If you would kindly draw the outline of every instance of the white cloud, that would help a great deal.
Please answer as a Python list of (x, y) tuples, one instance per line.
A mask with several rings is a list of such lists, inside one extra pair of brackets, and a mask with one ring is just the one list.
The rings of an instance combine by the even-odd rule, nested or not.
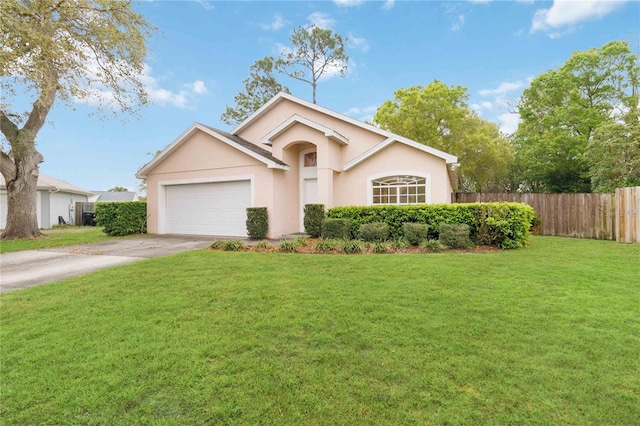
[(367, 52), (368, 51), (370, 47), (366, 39), (354, 36), (351, 32), (348, 36), (347, 39), (347, 46), (350, 48), (359, 50), (363, 52)]
[(506, 112), (498, 116), (499, 125), (500, 129), (503, 133), (510, 134), (514, 133), (517, 129), (520, 121), (520, 117), (518, 113), (514, 112)]
[(212, 10), (215, 8), (213, 4), (206, 0), (196, 0), (196, 2), (202, 6), (207, 10)]
[(493, 108), (493, 104), (491, 102), (485, 101), (483, 101), (479, 103), (475, 103), (471, 105), (472, 109), (479, 111), (485, 109), (491, 109)]
[(493, 0), (469, 0), (469, 2), (477, 4), (486, 4), (491, 2)]
[(319, 28), (326, 29), (332, 29), (335, 24), (335, 20), (327, 14), (323, 12), (317, 12), (310, 14), (307, 18), (311, 23)]
[(395, 4), (395, 0), (386, 0), (383, 4), (381, 8), (385, 10), (389, 10), (393, 8)]
[(575, 1), (563, 0), (554, 0), (553, 5), (548, 9), (541, 9), (536, 11), (534, 15), (530, 32), (533, 33), (539, 31), (550, 33), (550, 37), (554, 38), (559, 37), (571, 31), (572, 28), (584, 21), (601, 18), (624, 5), (626, 0), (617, 1), (607, 0)]
[(355, 118), (361, 121), (372, 121), (374, 116), (378, 109), (378, 105), (371, 105), (363, 108), (357, 107), (353, 107), (344, 112), (344, 115), (351, 116), (349, 117)]
[(462, 27), (464, 24), (465, 20), (464, 15), (458, 15), (457, 21), (452, 25), (451, 30), (454, 31), (459, 31)]
[(364, 0), (333, 0), (333, 3), (340, 7), (349, 7), (358, 6), (364, 3)]
[(207, 94), (208, 90), (202, 80), (198, 80), (193, 83), (192, 88), (193, 86), (193, 92), (196, 94)]
[(525, 86), (525, 81), (518, 81), (516, 82), (504, 82), (500, 84), (497, 88), (493, 89), (488, 89), (480, 90), (479, 93), (481, 96), (502, 95), (517, 90)]
[(278, 31), (280, 29), (286, 25), (290, 24), (290, 21), (286, 20), (280, 13), (275, 13), (273, 19), (270, 23), (266, 24), (262, 24), (261, 27), (266, 30)]

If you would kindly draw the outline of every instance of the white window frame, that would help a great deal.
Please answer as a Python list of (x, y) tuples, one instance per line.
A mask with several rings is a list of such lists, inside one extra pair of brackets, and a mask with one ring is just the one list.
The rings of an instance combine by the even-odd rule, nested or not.
[(407, 170), (396, 170), (382, 173), (367, 177), (367, 192), (368, 190), (367, 199), (368, 205), (401, 205), (424, 204), (422, 203), (398, 203), (388, 204), (384, 203), (374, 204), (373, 199), (373, 181), (384, 178), (390, 178), (396, 176), (410, 176), (418, 178), (425, 179), (425, 204), (431, 204), (431, 196), (432, 192), (431, 183), (431, 174), (422, 172)]

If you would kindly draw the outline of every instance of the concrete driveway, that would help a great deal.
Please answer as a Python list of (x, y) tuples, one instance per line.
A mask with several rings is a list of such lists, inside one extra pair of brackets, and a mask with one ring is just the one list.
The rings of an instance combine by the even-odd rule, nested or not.
[(98, 243), (25, 251), (0, 254), (0, 293), (31, 287), (89, 273), (97, 270), (119, 265), (128, 264), (148, 258), (164, 256), (185, 251), (206, 248), (216, 237), (208, 236), (161, 235), (145, 235), (138, 237), (132, 237)]

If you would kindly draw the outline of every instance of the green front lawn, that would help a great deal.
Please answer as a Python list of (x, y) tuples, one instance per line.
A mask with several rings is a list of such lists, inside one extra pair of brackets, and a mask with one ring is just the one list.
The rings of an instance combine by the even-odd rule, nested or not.
[(4, 241), (0, 241), (0, 253), (56, 247), (99, 242), (122, 237), (111, 237), (104, 234), (102, 227), (77, 227), (65, 229), (53, 230), (45, 230), (42, 237), (35, 239), (21, 239)]
[(1, 424), (27, 424), (345, 424), (493, 424), (632, 425), (640, 419), (640, 245), (621, 245), (616, 242), (536, 237), (529, 248), (502, 252), (393, 255), (313, 255), (270, 253), (196, 251), (115, 268), (58, 283), (6, 294), (0, 297)]

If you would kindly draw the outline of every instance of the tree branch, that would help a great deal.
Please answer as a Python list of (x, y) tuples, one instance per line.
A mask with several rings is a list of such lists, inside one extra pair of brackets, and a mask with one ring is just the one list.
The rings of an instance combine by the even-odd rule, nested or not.
[(15, 178), (16, 170), (15, 162), (13, 160), (8, 154), (1, 150), (0, 151), (0, 171), (5, 178), (5, 182), (9, 182)]
[(19, 130), (18, 128), (10, 119), (5, 113), (4, 111), (0, 110), (0, 129), (11, 145), (12, 141), (17, 139), (18, 134)]

